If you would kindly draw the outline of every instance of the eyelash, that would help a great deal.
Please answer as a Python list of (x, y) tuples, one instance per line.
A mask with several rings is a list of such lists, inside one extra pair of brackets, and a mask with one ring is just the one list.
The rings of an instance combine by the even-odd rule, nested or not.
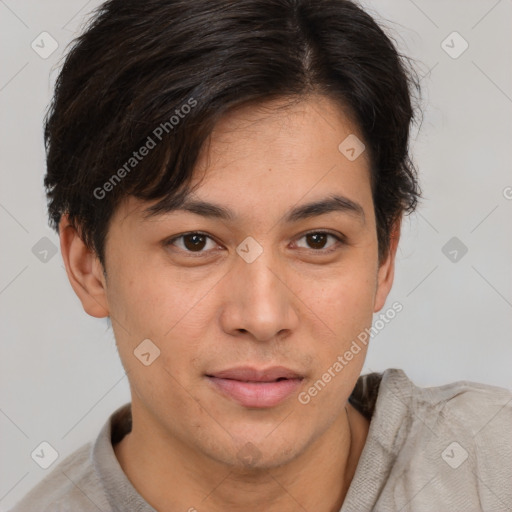
[[(308, 236), (309, 235), (318, 234), (331, 236), (338, 242), (332, 247), (328, 249), (310, 249), (312, 252), (323, 255), (331, 253), (339, 249), (339, 245), (346, 245), (346, 239), (343, 235), (337, 234), (327, 231), (310, 231), (300, 236), (298, 240)], [(206, 233), (198, 231), (192, 231), (174, 237), (164, 242), (165, 247), (173, 245), (175, 241), (190, 235), (199, 235), (207, 238), (215, 242), (211, 236)], [(193, 257), (201, 257), (209, 252), (207, 251), (198, 251), (196, 252), (182, 249), (178, 249), (182, 252)]]

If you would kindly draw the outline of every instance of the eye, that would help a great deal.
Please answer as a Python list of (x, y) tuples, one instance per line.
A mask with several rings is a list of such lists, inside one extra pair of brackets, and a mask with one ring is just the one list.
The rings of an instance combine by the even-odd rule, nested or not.
[[(312, 249), (316, 252), (320, 252), (327, 253), (334, 251), (341, 244), (345, 243), (344, 236), (336, 235), (332, 233), (320, 231), (313, 232), (307, 233), (300, 238), (299, 240), (305, 239), (309, 247), (305, 247), (308, 249)], [(329, 237), (335, 241), (331, 246), (325, 249)]]
[(208, 249), (208, 242), (210, 242), (210, 249), (215, 248), (217, 245), (210, 236), (207, 235), (200, 232), (191, 232), (180, 235), (168, 240), (163, 244), (166, 246), (175, 246), (185, 252), (202, 254), (209, 251), (202, 249)]
[[(191, 232), (176, 236), (164, 242), (165, 247), (172, 246), (176, 247), (181, 251), (193, 255), (195, 254), (199, 256), (203, 255), (219, 246), (214, 241), (208, 234), (200, 232)], [(345, 238), (341, 235), (336, 235), (330, 232), (318, 231), (304, 234), (299, 240), (305, 239), (308, 246), (302, 248), (309, 249), (319, 253), (329, 253), (336, 250), (338, 246), (345, 243)], [(329, 238), (335, 241), (331, 245), (325, 248)], [(297, 246), (301, 247), (298, 243)]]

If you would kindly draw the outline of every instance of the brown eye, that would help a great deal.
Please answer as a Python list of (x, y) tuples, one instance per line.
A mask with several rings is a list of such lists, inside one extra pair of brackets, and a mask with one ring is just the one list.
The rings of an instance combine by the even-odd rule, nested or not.
[(193, 251), (201, 251), (204, 247), (206, 243), (206, 237), (202, 235), (198, 234), (193, 234), (189, 235), (183, 235), (184, 245), (188, 250)]
[[(336, 246), (343, 243), (345, 241), (341, 237), (328, 232), (313, 232), (305, 234), (299, 240), (306, 239), (306, 246), (305, 248), (320, 252), (329, 252), (335, 250)], [(326, 247), (330, 236), (335, 242)]]
[(316, 249), (323, 249), (327, 241), (328, 235), (324, 233), (313, 233), (315, 234), (310, 234), (306, 235), (306, 238), (310, 247)]
[(208, 252), (208, 250), (204, 250), (208, 245), (209, 241), (211, 246), (209, 249), (213, 249), (216, 245), (209, 236), (198, 232), (193, 232), (191, 233), (186, 233), (173, 238), (169, 240), (164, 244), (167, 246), (174, 246), (186, 253), (195, 253), (200, 254)]

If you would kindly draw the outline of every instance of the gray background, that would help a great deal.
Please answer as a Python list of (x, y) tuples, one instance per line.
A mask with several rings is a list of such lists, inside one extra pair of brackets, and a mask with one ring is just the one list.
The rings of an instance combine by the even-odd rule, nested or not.
[[(432, 386), (460, 380), (476, 381), (512, 388), (511, 366), (512, 290), (512, 176), (509, 157), (512, 140), (511, 0), (383, 0), (364, 3), (392, 31), (402, 51), (416, 59), (423, 79), (425, 118), (419, 134), (413, 139), (414, 155), (420, 169), (425, 198), (417, 213), (405, 219), (393, 288), (385, 309), (397, 299), (405, 309), (372, 340), (364, 371), (380, 371), (391, 367), (402, 368), (418, 386)], [(76, 0), (42, 1), (0, 0), (1, 75), (0, 82), (2, 185), (0, 193), (0, 225), (3, 236), (0, 272), (0, 293), (2, 348), (0, 363), (0, 430), (1, 434), (0, 511), (5, 511), (53, 468), (43, 470), (31, 458), (32, 451), (45, 440), (59, 452), (58, 461), (94, 437), (112, 410), (129, 400), (128, 386), (107, 321), (87, 317), (70, 287), (58, 252), (52, 256), (51, 247), (58, 247), (58, 237), (47, 226), (42, 181), (45, 169), (41, 122), (65, 48), (91, 10), (101, 2)], [(30, 45), (45, 30), (59, 43), (56, 51), (44, 60)], [(457, 30), (470, 46), (458, 59), (447, 54), (461, 50), (463, 42), (450, 34)], [(455, 236), (455, 245), (444, 246)], [(462, 257), (461, 243), (468, 249)]]

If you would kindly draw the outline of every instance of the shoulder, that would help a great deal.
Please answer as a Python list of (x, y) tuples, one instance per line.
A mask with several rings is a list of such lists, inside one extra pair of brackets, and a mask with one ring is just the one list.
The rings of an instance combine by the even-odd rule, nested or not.
[(500, 387), (469, 381), (459, 381), (436, 387), (420, 387), (415, 385), (402, 370), (389, 369), (383, 372), (379, 392), (379, 398), (382, 402), (379, 413), (392, 417), (402, 416), (402, 421), (398, 432), (394, 441), (399, 443), (415, 433), (420, 433), (437, 440), (452, 439), (462, 445), (466, 445), (468, 449), (478, 450), (480, 463), (484, 461), (486, 455), (493, 458), (500, 457), (504, 449), (512, 447), (511, 431), (512, 427), (512, 391)]
[(61, 462), (20, 501), (9, 512), (59, 512), (99, 510), (110, 510), (102, 492), (102, 486), (94, 470), (91, 457), (92, 443), (87, 443), (68, 456)]
[(404, 500), (415, 504), (417, 510), (423, 510), (422, 503), (431, 507), (435, 502), (444, 507), (449, 502), (459, 507), (480, 505), (479, 510), (501, 510), (512, 506), (512, 392), (504, 388), (475, 382), (459, 381), (436, 387), (417, 387), (402, 370), (390, 369), (383, 372), (379, 393), (380, 402), (375, 412), (380, 418), (384, 430), (380, 443), (396, 457), (388, 481), (396, 496), (402, 494)]
[(486, 384), (468, 381), (459, 381), (436, 387), (420, 387), (415, 385), (402, 370), (394, 369), (384, 371), (381, 383), (382, 392), (386, 394), (388, 401), (400, 400), (407, 409), (413, 420), (423, 420), (426, 426), (439, 427), (445, 424), (450, 424), (450, 429), (472, 439), (480, 435), (503, 434), (509, 432), (512, 424), (512, 391), (504, 388)]

